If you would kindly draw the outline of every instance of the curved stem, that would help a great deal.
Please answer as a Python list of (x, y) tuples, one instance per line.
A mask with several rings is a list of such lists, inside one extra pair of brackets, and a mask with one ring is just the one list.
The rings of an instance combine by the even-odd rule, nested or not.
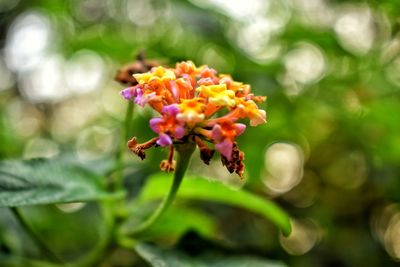
[(87, 254), (74, 262), (70, 263), (70, 266), (76, 267), (80, 267), (97, 266), (97, 264), (101, 259), (101, 254), (102, 256), (110, 245), (113, 237), (113, 230), (115, 222), (112, 212), (113, 208), (113, 202), (103, 202), (100, 206), (101, 212), (103, 216), (104, 222), (104, 230), (100, 233), (100, 237), (94, 248)]
[(20, 224), (22, 228), (26, 231), (39, 248), (42, 254), (49, 260), (54, 261), (59, 263), (63, 263), (63, 262), (57, 255), (52, 252), (49, 248), (42, 240), (33, 230), (23, 216), (21, 212), (18, 208), (14, 207), (9, 208), (13, 214)]
[(132, 120), (134, 110), (134, 106), (133, 101), (129, 101), (126, 113), (124, 124), (124, 145), (126, 145), (126, 142), (129, 138), (130, 132), (131, 134)]
[(144, 232), (150, 228), (160, 217), (167, 209), (173, 201), (179, 188), (190, 161), (193, 152), (195, 148), (195, 145), (191, 143), (186, 143), (188, 144), (177, 145), (176, 149), (178, 154), (177, 159), (177, 163), (172, 185), (168, 194), (152, 215), (140, 225), (130, 231), (126, 232), (126, 234), (134, 236), (138, 235)]
[(123, 188), (123, 159), (124, 151), (126, 151), (126, 143), (129, 138), (130, 133), (131, 135), (132, 120), (134, 108), (133, 102), (129, 101), (125, 117), (123, 130), (121, 135), (121, 139), (120, 146), (116, 154), (116, 165), (115, 169), (116, 173), (115, 172), (114, 190), (119, 190)]
[[(101, 212), (103, 215), (105, 226), (104, 232), (102, 232), (101, 237), (94, 248), (86, 255), (80, 259), (76, 261), (71, 264), (72, 266), (79, 267), (93, 266), (101, 259), (100, 255), (110, 246), (113, 240), (114, 228), (116, 221), (113, 213), (116, 203), (111, 202), (109, 203), (105, 202), (100, 204)], [(117, 151), (115, 156), (116, 160), (114, 169), (115, 177), (110, 190), (117, 191), (123, 189), (123, 157), (124, 153), (127, 149), (126, 147), (126, 143), (131, 133), (133, 112), (134, 112), (134, 106), (132, 101), (129, 101), (126, 111), (125, 118), (123, 125), (123, 128), (121, 132), (121, 140), (120, 145)]]
[[(100, 204), (101, 212), (105, 223), (104, 228), (100, 235), (100, 238), (96, 244), (96, 246), (83, 257), (73, 262), (71, 262), (69, 266), (80, 267), (95, 266), (102, 259), (101, 255), (112, 245), (113, 240), (114, 228), (116, 223), (114, 211), (116, 203), (112, 202), (104, 202)], [(130, 101), (128, 104), (121, 134), (121, 142), (115, 156), (116, 161), (113, 171), (115, 175), (110, 189), (114, 191), (123, 190), (123, 156), (126, 149), (126, 142), (129, 138), (131, 130), (134, 107), (133, 102)]]

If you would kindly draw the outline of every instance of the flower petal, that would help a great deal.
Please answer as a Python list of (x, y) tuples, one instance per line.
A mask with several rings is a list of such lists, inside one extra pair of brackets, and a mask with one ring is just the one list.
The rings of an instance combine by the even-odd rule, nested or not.
[(241, 123), (237, 123), (235, 124), (236, 132), (236, 136), (238, 136), (242, 134), (245, 130), (246, 129), (246, 125)]
[(159, 124), (164, 120), (161, 118), (153, 118), (151, 119), (150, 119), (149, 123), (151, 128), (154, 132), (159, 133)]
[(231, 159), (233, 144), (234, 143), (226, 139), (224, 141), (215, 145), (215, 148), (225, 157), (230, 161)]
[(219, 142), (222, 138), (222, 130), (220, 125), (219, 124), (215, 124), (213, 128), (211, 133), (213, 140), (216, 140), (214, 141)]
[(127, 88), (126, 88), (121, 91), (120, 92), (121, 95), (127, 100), (131, 100), (133, 98), (134, 94), (134, 89), (133, 87), (129, 87)]
[(175, 117), (179, 112), (180, 114), (180, 110), (176, 104), (170, 104), (172, 105), (165, 106), (163, 107), (162, 112), (164, 114), (169, 115), (173, 117)]
[(175, 130), (175, 132), (174, 137), (178, 139), (181, 139), (185, 134), (185, 128), (182, 126), (177, 126)]
[(172, 140), (169, 135), (168, 135), (164, 133), (160, 133), (159, 137), (157, 141), (157, 144), (163, 147), (168, 146), (173, 144)]

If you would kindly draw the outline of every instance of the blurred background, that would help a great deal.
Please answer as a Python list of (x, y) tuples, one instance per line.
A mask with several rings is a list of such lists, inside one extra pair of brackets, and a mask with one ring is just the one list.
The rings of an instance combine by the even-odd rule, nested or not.
[[(67, 151), (82, 160), (93, 160), (113, 155), (119, 144), (119, 125), (125, 114), (126, 103), (118, 93), (123, 87), (113, 80), (116, 71), (125, 64), (133, 61), (138, 51), (143, 50), (149, 58), (173, 65), (178, 61), (191, 60), (198, 64), (207, 64), (222, 73), (231, 73), (236, 80), (251, 84), (255, 94), (268, 96), (267, 104), (268, 124), (247, 130), (237, 141), (246, 155), (247, 176), (245, 182), (221, 169), (218, 160), (207, 168), (197, 159), (193, 159), (191, 171), (219, 180), (235, 188), (245, 187), (267, 198), (272, 198), (293, 217), (293, 233), (289, 238), (280, 236), (275, 228), (259, 217), (238, 210), (209, 205), (210, 212), (216, 213), (220, 227), (219, 239), (284, 262), (291, 266), (396, 266), (400, 260), (400, 119), (400, 2), (396, 0), (371, 1), (287, 0), (171, 0), (167, 1), (145, 0), (34, 0), (30, 1), (0, 0), (0, 159), (19, 158), (51, 157)], [(72, 218), (55, 213), (52, 206), (53, 212), (31, 209), (31, 216), (38, 227), (44, 229), (61, 218), (66, 229), (83, 232), (81, 247), (87, 247), (92, 233), (81, 229)], [(126, 184), (134, 187), (150, 173), (158, 171), (159, 161), (167, 155), (151, 149), (147, 161), (134, 166)], [(0, 252), (10, 246), (22, 250), (24, 245), (10, 238), (15, 232), (3, 210), (0, 215), (0, 244)], [(136, 108), (134, 134), (142, 141), (154, 136), (147, 123), (152, 114), (151, 110)], [(61, 206), (60, 212), (81, 212), (82, 206)], [(89, 210), (79, 218), (83, 223), (94, 219)], [(128, 157), (134, 163), (140, 163), (136, 157)], [(80, 249), (75, 247), (70, 241), (71, 252)], [(66, 233), (57, 238), (68, 240)]]

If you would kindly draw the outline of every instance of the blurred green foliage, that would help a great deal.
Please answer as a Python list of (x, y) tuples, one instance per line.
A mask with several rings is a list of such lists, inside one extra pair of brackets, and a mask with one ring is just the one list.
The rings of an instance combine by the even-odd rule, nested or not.
[[(259, 198), (272, 199), (292, 216), (293, 234), (287, 238), (280, 235), (270, 222), (248, 211), (215, 203), (191, 200), (180, 204), (165, 215), (166, 226), (170, 225), (175, 213), (176, 232), (165, 238), (166, 229), (154, 229), (151, 240), (171, 245), (190, 228), (217, 244), (212, 250), (227, 249), (229, 255), (244, 254), (256, 257), (276, 259), (292, 266), (397, 266), (400, 256), (400, 216), (398, 203), (400, 194), (400, 131), (398, 115), (400, 111), (400, 77), (399, 0), (371, 1), (308, 1), (292, 0), (248, 1), (176, 0), (172, 1), (45, 0), (19, 1), (3, 0), (0, 4), (0, 159), (47, 157), (68, 153), (104, 173), (120, 142), (120, 125), (124, 115), (125, 103), (117, 93), (122, 87), (112, 80), (116, 70), (133, 60), (138, 51), (143, 50), (149, 58), (168, 64), (187, 59), (199, 64), (207, 64), (222, 73), (228, 72), (237, 80), (251, 84), (255, 94), (268, 96), (267, 104), (268, 124), (248, 130), (238, 141), (246, 156), (247, 176), (245, 185), (237, 177), (226, 175), (217, 162), (209, 169), (194, 157), (191, 172), (217, 180), (235, 188), (243, 186)], [(93, 204), (66, 212), (52, 206), (24, 208), (25, 215), (55, 250), (67, 259), (74, 259), (90, 247), (88, 239), (96, 243), (92, 227), (96, 222), (84, 224), (93, 216), (100, 218), (101, 211)], [(15, 264), (9, 255), (39, 255), (5, 207), (0, 210), (0, 260), (6, 259)], [(137, 196), (147, 178), (158, 170), (159, 163), (167, 153), (151, 150), (143, 163), (126, 153), (125, 184), (130, 198)], [(134, 252), (116, 249), (104, 256), (103, 266), (148, 266)], [(152, 111), (136, 108), (132, 135), (144, 141), (154, 136), (147, 125)], [(70, 239), (66, 233), (76, 231), (72, 221), (81, 226), (82, 233)], [(164, 253), (163, 249), (143, 246), (141, 253)], [(196, 225), (179, 218), (186, 216), (205, 223)], [(181, 246), (169, 256), (174, 259), (186, 248)], [(0, 180), (0, 192), (5, 189)], [(203, 250), (203, 241), (198, 241)]]

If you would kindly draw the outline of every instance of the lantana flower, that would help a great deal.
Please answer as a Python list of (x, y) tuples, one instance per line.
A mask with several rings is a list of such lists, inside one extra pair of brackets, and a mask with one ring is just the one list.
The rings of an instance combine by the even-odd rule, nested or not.
[(197, 144), (200, 150), (201, 159), (208, 165), (216, 150), (220, 153), (222, 162), (227, 168), (230, 173), (235, 172), (242, 178), (244, 171), (244, 153), (239, 149), (235, 139), (245, 131), (246, 126), (241, 120), (248, 119), (252, 127), (266, 122), (266, 112), (258, 107), (257, 103), (265, 101), (265, 97), (255, 96), (251, 93), (250, 85), (234, 81), (230, 75), (222, 74), (218, 75), (217, 71), (205, 65), (198, 67), (191, 61), (177, 63), (175, 68), (169, 68), (158, 66), (145, 73), (133, 74), (137, 84), (121, 91), (121, 95), (126, 99), (142, 106), (148, 105), (158, 112), (159, 116), (150, 120), (150, 127), (158, 136), (140, 145), (135, 137), (128, 142), (129, 149), (144, 160), (145, 150), (153, 146), (169, 147), (170, 151), (168, 158), (161, 163), (161, 169), (171, 172), (174, 168), (173, 154), (175, 145), (191, 142)]

